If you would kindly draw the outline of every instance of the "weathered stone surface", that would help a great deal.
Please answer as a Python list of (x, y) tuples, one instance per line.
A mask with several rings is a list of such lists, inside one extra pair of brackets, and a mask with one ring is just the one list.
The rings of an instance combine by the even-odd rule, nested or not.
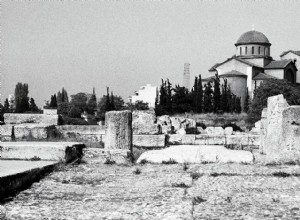
[(83, 150), (86, 159), (87, 158), (97, 158), (97, 162), (102, 163), (106, 163), (110, 162), (118, 164), (127, 164), (131, 163), (132, 157), (131, 153), (129, 150), (117, 149), (110, 149), (92, 148), (87, 148)]
[(186, 134), (186, 130), (184, 128), (181, 128), (175, 132), (177, 133), (175, 134), (184, 135)]
[(81, 142), (85, 143), (87, 147), (93, 146), (97, 146), (99, 147), (104, 145), (105, 127), (101, 126), (93, 125), (64, 125), (60, 126), (55, 126), (57, 132), (54, 133), (51, 138), (56, 138), (55, 136), (60, 139), (66, 141), (72, 141)]
[(58, 119), (58, 115), (54, 115), (38, 114), (19, 114), (11, 113), (8, 113), (4, 114), (4, 122), (7, 124), (15, 124), (40, 123), (50, 125), (57, 125)]
[(173, 135), (169, 135), (168, 142), (168, 144), (173, 145), (191, 145), (195, 144), (195, 136), (197, 135), (189, 134), (184, 135), (176, 134), (171, 134)]
[(227, 135), (232, 135), (233, 133), (233, 128), (231, 127), (226, 127), (224, 130), (224, 134)]
[(283, 130), (282, 123), (283, 115), (282, 117), (283, 110), (289, 106), (285, 99), (284, 99), (283, 95), (276, 95), (278, 96), (273, 96), (268, 98), (267, 123), (266, 121), (267, 127), (267, 129), (264, 140), (264, 152), (267, 154), (274, 154), (278, 153), (278, 151), (282, 149), (282, 136)]
[(83, 156), (82, 149), (85, 147), (84, 144), (75, 142), (2, 142), (0, 145), (0, 158), (5, 159), (17, 159), (26, 160), (35, 159), (44, 160), (63, 161), (68, 162), (79, 158)]
[(205, 130), (206, 129), (204, 129), (201, 127), (197, 127), (197, 132), (199, 132), (201, 134), (207, 134)]
[(254, 159), (253, 154), (247, 151), (229, 150), (221, 146), (215, 145), (208, 146), (202, 145), (180, 145), (176, 146), (172, 146), (168, 148), (161, 150), (155, 150), (144, 152), (137, 161), (137, 163), (144, 160), (154, 163), (161, 163), (164, 161), (174, 160), (179, 163), (185, 163), (183, 162), (194, 163), (214, 162), (227, 163), (233, 162), (238, 163), (253, 163)]
[(18, 124), (14, 126), (14, 131), (15, 139), (18, 140), (29, 140), (33, 139), (40, 140), (46, 140), (47, 138), (48, 127), (47, 125), (39, 124)]
[(282, 115), (283, 115), (282, 128), (282, 139), (284, 147), (284, 149), (291, 150), (296, 150), (300, 151), (300, 106), (291, 106), (285, 109), (284, 108)]
[(208, 127), (205, 129), (208, 135), (224, 135), (224, 129), (221, 127)]
[(159, 134), (160, 132), (160, 126), (157, 124), (155, 124), (156, 120), (156, 118), (154, 110), (134, 110), (132, 114), (133, 119), (132, 124), (133, 134)]
[(111, 111), (106, 113), (105, 115), (106, 127), (105, 144), (105, 148), (108, 149), (124, 149), (132, 151), (132, 115), (131, 111), (125, 110), (127, 111)]
[(133, 146), (138, 147), (143, 147), (158, 148), (165, 147), (166, 140), (166, 136), (164, 135), (133, 135)]
[(45, 109), (44, 107), (43, 112), (43, 114), (48, 115), (57, 115), (57, 109)]
[(3, 125), (0, 126), (1, 141), (11, 141), (12, 139), (12, 127), (14, 126), (7, 124)]
[(161, 132), (164, 134), (172, 134), (174, 131), (174, 127), (172, 126), (172, 122), (169, 116), (168, 115), (164, 115), (157, 118), (157, 124), (160, 125), (161, 129)]
[[(57, 161), (53, 162), (54, 161), (32, 161), (10, 160), (0, 160), (0, 199), (1, 203), (6, 198), (13, 195), (25, 186), (31, 185), (33, 182), (38, 181), (41, 174), (45, 172), (49, 172), (53, 170), (54, 167), (57, 163)], [(0, 208), (0, 219), (7, 219), (2, 216), (3, 212)]]
[(180, 129), (195, 128), (196, 128), (196, 121), (192, 119), (181, 117), (170, 117), (172, 126), (174, 127), (174, 131), (177, 133)]

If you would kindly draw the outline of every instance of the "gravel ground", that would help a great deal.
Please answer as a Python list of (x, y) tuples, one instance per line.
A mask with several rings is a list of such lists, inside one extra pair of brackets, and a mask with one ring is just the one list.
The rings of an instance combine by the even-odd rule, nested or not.
[(32, 187), (20, 193), (11, 201), (4, 204), (0, 209), (0, 219), (23, 219), (133, 219), (145, 219), (156, 220), (167, 219), (171, 220), (182, 219), (295, 219), (300, 219), (300, 166), (264, 166), (256, 164), (252, 165), (224, 164), (211, 164), (189, 165), (185, 171), (182, 164), (162, 165), (147, 164), (143, 165), (105, 165), (97, 162), (97, 157), (91, 152), (87, 152), (85, 159), (86, 163), (78, 165), (70, 165), (54, 172), (39, 182), (32, 185)]

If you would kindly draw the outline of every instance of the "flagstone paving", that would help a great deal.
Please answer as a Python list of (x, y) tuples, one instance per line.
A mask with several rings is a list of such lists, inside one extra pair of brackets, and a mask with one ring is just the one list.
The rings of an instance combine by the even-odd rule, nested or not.
[(224, 164), (210, 164), (188, 165), (188, 169), (184, 170), (182, 164), (162, 165), (147, 164), (143, 165), (107, 165), (97, 162), (97, 157), (91, 153), (87, 153), (84, 163), (77, 165), (69, 165), (55, 171), (39, 182), (34, 184), (28, 189), (20, 193), (11, 201), (5, 203), (0, 209), (0, 218), (7, 219), (131, 219), (159, 220), (164, 219), (264, 219), (300, 219), (300, 166), (275, 166)]

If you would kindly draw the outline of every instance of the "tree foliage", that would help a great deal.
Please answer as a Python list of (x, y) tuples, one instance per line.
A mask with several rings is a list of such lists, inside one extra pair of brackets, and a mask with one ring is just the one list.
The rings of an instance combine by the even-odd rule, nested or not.
[(203, 109), (205, 113), (212, 112), (213, 110), (213, 92), (212, 87), (210, 82), (208, 82), (205, 86), (204, 92), (203, 105)]
[(133, 111), (134, 110), (149, 110), (149, 108), (148, 103), (146, 103), (142, 101), (139, 100), (134, 103), (127, 103), (126, 109)]
[(15, 90), (15, 106), (16, 104), (15, 111), (17, 113), (23, 113), (29, 110), (29, 99), (28, 95), (29, 91), (28, 88), (28, 84), (17, 83)]
[(67, 91), (63, 88), (62, 87), (62, 91), (57, 93), (57, 110), (59, 114), (68, 114), (69, 110), (69, 100)]
[(30, 100), (29, 106), (30, 112), (37, 113), (35, 112), (39, 112), (39, 110), (36, 104), (34, 99), (32, 97)]
[(50, 103), (48, 107), (53, 108), (57, 108), (57, 101), (56, 94), (52, 95), (51, 94)]
[(247, 119), (248, 123), (254, 123), (259, 120), (261, 119), (261, 113), (263, 109), (267, 107), (267, 101), (268, 97), (274, 96), (280, 94), (282, 94), (290, 105), (300, 105), (300, 86), (296, 84), (292, 84), (289, 82), (285, 80), (275, 79), (270, 79), (263, 82), (257, 87), (255, 91), (255, 95), (251, 103), (248, 114)]
[(213, 111), (216, 113), (221, 110), (221, 99), (220, 82), (220, 78), (217, 73), (215, 76), (217, 76), (213, 79), (214, 83), (213, 100)]
[(4, 104), (4, 108), (3, 109), (4, 113), (9, 113), (10, 111), (10, 107), (8, 99), (6, 97)]
[(88, 114), (94, 115), (97, 110), (97, 100), (94, 88), (93, 90), (93, 93), (89, 100), (88, 101), (87, 106), (87, 110)]

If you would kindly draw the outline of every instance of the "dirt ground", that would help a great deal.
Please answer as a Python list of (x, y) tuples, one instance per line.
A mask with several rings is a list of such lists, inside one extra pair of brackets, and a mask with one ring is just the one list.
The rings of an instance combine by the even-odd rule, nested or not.
[(85, 163), (77, 165), (70, 165), (57, 170), (28, 189), (20, 193), (12, 200), (0, 207), (2, 219), (113, 219), (160, 220), (195, 219), (300, 219), (300, 169), (299, 165), (272, 166), (233, 164), (167, 164), (157, 165), (153, 164), (135, 165), (107, 165), (99, 163), (94, 153), (87, 153), (84, 159)]

